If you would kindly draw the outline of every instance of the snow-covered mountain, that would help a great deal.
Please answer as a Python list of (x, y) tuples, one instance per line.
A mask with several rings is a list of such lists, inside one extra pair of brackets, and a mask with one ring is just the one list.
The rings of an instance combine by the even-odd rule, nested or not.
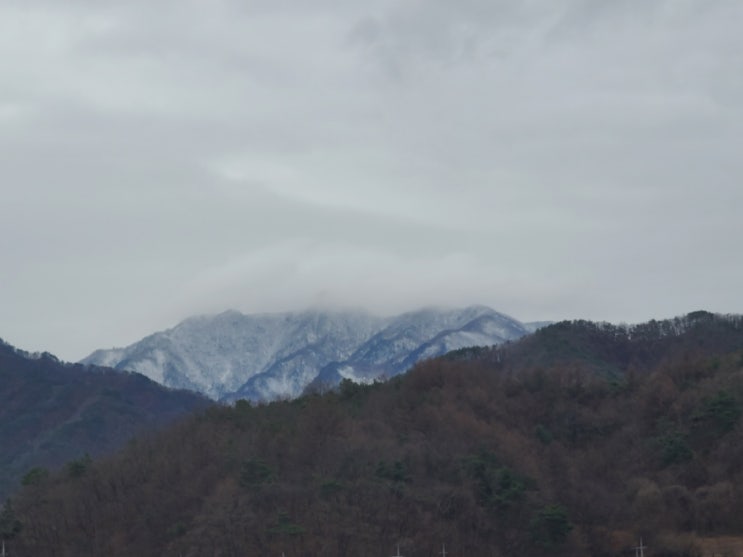
[(530, 326), (484, 306), (475, 306), (462, 309), (427, 309), (384, 318), (360, 311), (326, 311), (310, 310), (302, 312), (246, 315), (233, 310), (213, 316), (201, 316), (188, 319), (171, 329), (153, 334), (125, 348), (96, 351), (81, 362), (139, 372), (167, 386), (199, 391), (215, 399), (234, 400), (242, 398), (258, 401), (297, 397), (309, 384), (334, 385), (344, 378), (366, 382), (403, 373), (418, 361), (468, 346), (497, 344), (528, 334)]

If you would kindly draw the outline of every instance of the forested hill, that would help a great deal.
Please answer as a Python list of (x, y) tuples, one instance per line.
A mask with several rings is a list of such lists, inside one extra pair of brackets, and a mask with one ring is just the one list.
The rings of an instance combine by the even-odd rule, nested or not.
[(650, 369), (669, 356), (675, 357), (680, 353), (699, 357), (731, 352), (741, 348), (741, 332), (743, 328), (743, 315), (719, 315), (704, 311), (696, 311), (683, 316), (665, 320), (655, 320), (635, 325), (618, 325), (581, 320), (560, 322), (540, 329), (520, 342), (500, 346), (467, 348), (449, 353), (447, 357), (453, 359), (476, 359), (513, 372), (538, 369), (544, 367), (573, 367), (608, 374), (623, 374)]
[(119, 447), (136, 434), (167, 424), (179, 417), (207, 406), (210, 401), (199, 395), (165, 388), (139, 374), (117, 372), (103, 368), (85, 370), (81, 365), (64, 364), (49, 353), (32, 355), (17, 349), (0, 340), (0, 502), (17, 487), (24, 474), (35, 467), (55, 468), (86, 455), (99, 455)]
[(346, 382), (335, 392), (261, 406), (214, 407), (160, 434), (134, 442), (114, 456), (29, 483), (2, 515), (13, 556), (68, 555), (236, 556), (253, 555), (386, 557), (399, 548), (405, 556), (434, 556), (445, 543), (448, 555), (490, 556), (531, 555), (628, 556), (642, 537), (649, 556), (733, 554), (733, 547), (743, 536), (743, 455), (743, 328), (740, 318), (700, 313), (652, 325), (653, 334), (639, 335), (639, 329), (578, 322), (558, 324), (501, 349), (462, 352), (419, 364), (407, 375), (367, 387)]

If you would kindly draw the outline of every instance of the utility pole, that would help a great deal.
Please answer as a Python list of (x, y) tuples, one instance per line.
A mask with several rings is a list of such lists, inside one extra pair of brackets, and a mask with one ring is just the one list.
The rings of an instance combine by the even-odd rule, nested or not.
[(644, 557), (644, 550), (648, 547), (643, 544), (643, 540), (642, 537), (640, 540), (640, 544), (634, 548), (635, 550), (635, 557)]
[(393, 557), (403, 557), (400, 553), (400, 548), (398, 543), (397, 547), (397, 551), (396, 555), (392, 556)]
[(443, 556), (441, 557), (446, 557), (447, 553), (445, 548), (445, 544), (442, 544), (442, 549), (440, 553)]

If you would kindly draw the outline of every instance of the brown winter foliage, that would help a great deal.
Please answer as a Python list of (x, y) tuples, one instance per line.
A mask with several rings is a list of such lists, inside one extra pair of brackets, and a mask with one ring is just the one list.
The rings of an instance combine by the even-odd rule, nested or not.
[(114, 456), (90, 462), (75, 461), (54, 475), (30, 478), (0, 522), (4, 532), (17, 525), (6, 544), (13, 557), (120, 556), (323, 556), (388, 557), (399, 548), (405, 556), (435, 556), (445, 543), (449, 556), (569, 555), (596, 556), (630, 555), (641, 536), (648, 556), (699, 555), (710, 539), (738, 539), (743, 533), (743, 319), (698, 313), (680, 319), (631, 328), (580, 322), (556, 324), (512, 345), (496, 349), (465, 350), (422, 364), (388, 383), (362, 387), (345, 381), (339, 390), (257, 407), (241, 401), (235, 407), (213, 407), (157, 435), (139, 439)]

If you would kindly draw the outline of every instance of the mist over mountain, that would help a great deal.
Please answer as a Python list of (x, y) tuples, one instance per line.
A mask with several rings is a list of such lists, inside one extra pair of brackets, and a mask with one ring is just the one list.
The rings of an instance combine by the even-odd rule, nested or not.
[(418, 361), (468, 346), (492, 345), (519, 338), (532, 330), (531, 326), (484, 306), (472, 306), (461, 309), (428, 308), (390, 317), (380, 317), (360, 310), (330, 311), (311, 310), (300, 312), (246, 315), (236, 311), (229, 311), (216, 315), (189, 318), (171, 329), (153, 334), (125, 348), (98, 350), (83, 360), (83, 364), (100, 365), (139, 372), (167, 386), (196, 390), (216, 399), (231, 401), (242, 398), (255, 401), (263, 401), (296, 397), (309, 388), (325, 388), (335, 386), (344, 378), (363, 383), (394, 376), (406, 371)]

